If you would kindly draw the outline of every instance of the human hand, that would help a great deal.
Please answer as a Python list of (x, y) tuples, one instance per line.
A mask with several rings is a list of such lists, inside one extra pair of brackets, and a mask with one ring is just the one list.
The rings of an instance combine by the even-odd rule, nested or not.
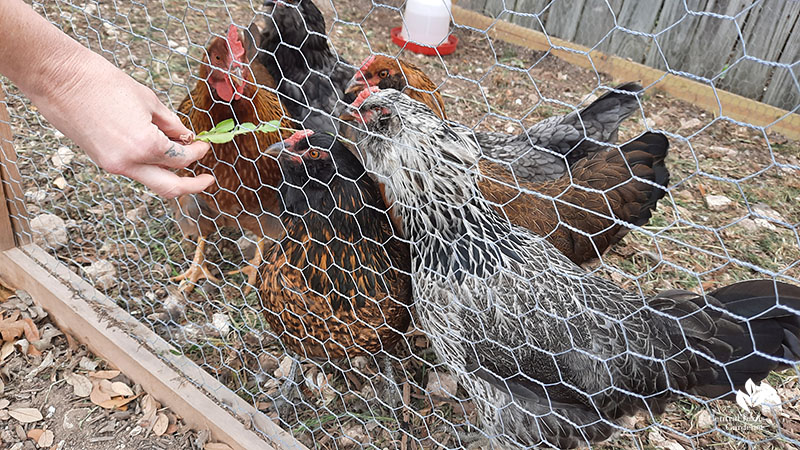
[(180, 177), (168, 169), (183, 168), (202, 157), (210, 148), (209, 144), (193, 140), (194, 134), (185, 127), (177, 116), (159, 101), (154, 92), (134, 80), (98, 55), (88, 51), (80, 58), (74, 58), (60, 70), (71, 74), (68, 80), (50, 88), (45, 95), (32, 95), (32, 99), (46, 118), (58, 129), (77, 144), (102, 168), (112, 173), (127, 176), (144, 184), (159, 195), (170, 198), (203, 190), (214, 181), (213, 176), (206, 174), (195, 177)]

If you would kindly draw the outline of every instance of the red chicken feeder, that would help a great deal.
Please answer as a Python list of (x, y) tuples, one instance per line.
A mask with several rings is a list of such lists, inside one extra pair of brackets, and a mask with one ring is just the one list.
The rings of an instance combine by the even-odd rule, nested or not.
[(451, 54), (454, 52), (457, 46), (458, 40), (457, 36), (450, 34), (446, 42), (436, 47), (427, 46), (418, 44), (404, 40), (401, 36), (401, 31), (402, 27), (396, 27), (391, 30), (391, 37), (393, 42), (398, 46), (406, 48), (415, 53), (431, 56), (438, 55), (443, 56)]

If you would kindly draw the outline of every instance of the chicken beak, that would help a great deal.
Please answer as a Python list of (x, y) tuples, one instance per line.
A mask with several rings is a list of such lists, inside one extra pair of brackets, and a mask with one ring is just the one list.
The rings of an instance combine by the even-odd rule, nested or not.
[(266, 154), (275, 158), (278, 159), (281, 155), (285, 147), (283, 140), (270, 146), (265, 152)]
[(345, 94), (356, 94), (358, 93), (367, 87), (366, 83), (360, 75), (360, 73), (356, 73), (351, 79), (345, 89)]
[(347, 110), (339, 117), (341, 121), (342, 120), (348, 122), (355, 122), (363, 124), (365, 123), (363, 118), (360, 112), (356, 107), (348, 106)]

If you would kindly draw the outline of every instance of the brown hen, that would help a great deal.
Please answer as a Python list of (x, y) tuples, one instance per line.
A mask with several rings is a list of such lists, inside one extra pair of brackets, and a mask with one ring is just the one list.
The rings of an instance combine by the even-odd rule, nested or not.
[(321, 131), (308, 137), (292, 138), (271, 148), (268, 153), (278, 157), (285, 178), (280, 190), (286, 212), (280, 217), (288, 234), (265, 254), (260, 291), (267, 321), (275, 333), (290, 350), (309, 358), (350, 358), (392, 350), (400, 340), (410, 321), (409, 309), (411, 291), (409, 246), (396, 237), (378, 186), (366, 173), (362, 165), (333, 135)]
[(665, 194), (664, 188), (668, 185), (669, 173), (664, 163), (669, 146), (668, 140), (662, 134), (646, 133), (635, 140), (620, 147), (593, 154), (577, 162), (571, 169), (572, 174), (550, 182), (528, 183), (515, 180), (503, 166), (484, 160), (479, 164), (483, 176), (478, 185), (485, 198), (498, 205), (498, 212), (505, 214), (513, 224), (524, 227), (545, 238), (577, 265), (602, 256), (604, 251), (621, 240), (631, 229), (620, 222), (641, 226), (648, 222), (657, 203)]
[[(276, 215), (280, 213), (276, 187), (282, 178), (276, 161), (260, 152), (282, 139), (281, 133), (243, 133), (227, 143), (214, 144), (205, 156), (183, 171), (198, 174), (209, 173), (215, 177), (215, 183), (199, 194), (183, 196), (177, 200), (176, 218), (185, 237), (198, 236), (198, 244), (191, 267), (172, 281), (188, 280), (183, 289), (191, 289), (193, 284), (203, 278), (215, 280), (204, 261), (205, 237), (225, 225), (248, 230), (260, 237), (255, 257), (240, 271), (248, 275), (248, 284), (254, 286), (266, 239), (279, 239), (284, 232)], [(270, 83), (271, 78), (256, 61), (249, 65), (243, 41), (248, 42), (248, 48), (256, 47), (247, 40), (248, 32), (237, 33), (236, 27), (231, 26), (225, 39), (219, 37), (213, 38), (207, 49), (207, 54), (198, 72), (198, 82), (187, 98), (181, 103), (179, 110), (183, 123), (197, 133), (209, 130), (222, 121), (232, 119), (239, 123), (256, 123), (281, 119), (283, 128), (291, 126), (291, 122), (286, 118), (277, 96), (255, 83), (254, 72), (260, 83)]]
[(447, 119), (443, 100), (437, 86), (421, 69), (409, 62), (381, 55), (372, 55), (363, 61), (360, 68), (352, 78), (346, 88), (345, 94), (357, 94), (367, 87), (373, 86), (382, 89), (387, 89), (391, 88), (403, 92), (410, 97), (425, 104), (442, 119)]

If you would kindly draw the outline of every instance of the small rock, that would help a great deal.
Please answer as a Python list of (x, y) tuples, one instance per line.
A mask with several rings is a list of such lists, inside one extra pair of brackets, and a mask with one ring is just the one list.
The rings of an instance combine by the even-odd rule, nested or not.
[(457, 383), (454, 377), (448, 373), (438, 372), (432, 372), (429, 376), (426, 391), (431, 394), (446, 398), (454, 397), (456, 395), (457, 387)]
[(772, 230), (777, 230), (776, 225), (770, 222), (778, 222), (778, 225), (783, 225), (780, 223), (788, 223), (788, 221), (779, 213), (766, 204), (762, 203), (753, 205), (752, 210), (755, 215), (766, 217), (766, 218), (755, 218), (754, 220), (757, 225)]
[(513, 133), (514, 131), (514, 127), (513, 125), (509, 125), (506, 129), (506, 132), (509, 133)]
[(88, 415), (91, 410), (90, 408), (76, 408), (66, 412), (63, 417), (63, 427), (65, 430), (69, 430), (77, 428), (82, 420)]
[(49, 196), (47, 191), (43, 189), (32, 189), (25, 192), (24, 194), (26, 202), (31, 203), (39, 203), (43, 202), (47, 200)]
[(117, 285), (117, 271), (113, 263), (105, 259), (99, 259), (83, 269), (88, 278), (92, 280), (97, 288), (105, 290), (112, 288)]
[(214, 327), (219, 331), (220, 335), (224, 336), (229, 333), (231, 328), (231, 324), (230, 319), (227, 314), (221, 313), (214, 313), (212, 317), (212, 322)]
[(680, 130), (686, 129), (699, 127), (704, 123), (699, 119), (695, 118), (691, 118), (689, 119), (681, 120)]
[(60, 249), (68, 244), (68, 235), (66, 226), (64, 220), (53, 214), (45, 213), (37, 216), (32, 219), (30, 223), (31, 230), (34, 237), (34, 242), (39, 245), (48, 248)]
[(177, 46), (179, 47), (175, 47), (174, 50), (175, 52), (182, 55), (186, 55), (188, 52), (188, 48), (185, 46)]
[(53, 135), (56, 139), (60, 139), (65, 137), (65, 135), (61, 132), (59, 130), (55, 130), (53, 134)]
[(69, 165), (75, 157), (75, 153), (69, 147), (63, 146), (58, 148), (55, 154), (51, 158), (54, 169), (60, 170)]
[(649, 117), (648, 117), (645, 119), (645, 123), (648, 129), (652, 129), (656, 127), (656, 123), (655, 120)]
[(126, 212), (126, 218), (133, 222), (137, 222), (137, 219), (141, 220), (147, 217), (147, 205), (143, 205), (136, 208), (130, 210)]
[(174, 48), (180, 45), (179, 44), (179, 43), (173, 40), (168, 40), (168, 45), (170, 48)]
[(702, 410), (695, 416), (695, 420), (697, 427), (701, 430), (706, 430), (712, 428), (714, 425), (714, 421), (711, 415), (708, 410)]
[(733, 201), (725, 196), (719, 195), (707, 195), (705, 198), (706, 204), (709, 209), (713, 211), (723, 211), (733, 206)]
[(68, 184), (64, 177), (59, 176), (54, 180), (53, 180), (52, 184), (59, 189), (63, 190), (64, 189), (68, 186)]
[(756, 221), (752, 219), (746, 218), (737, 223), (746, 231), (749, 232), (754, 232), (758, 230), (759, 226)]

